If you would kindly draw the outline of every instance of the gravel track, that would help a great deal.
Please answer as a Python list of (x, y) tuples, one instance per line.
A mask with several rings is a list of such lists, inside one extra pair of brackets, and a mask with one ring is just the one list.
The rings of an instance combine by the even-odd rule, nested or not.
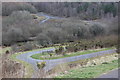
[(58, 59), (48, 60), (40, 60), (31, 58), (30, 56), (36, 54), (48, 51), (52, 51), (55, 49), (53, 48), (49, 49), (37, 51), (34, 51), (22, 54), (18, 55), (16, 58), (23, 61), (28, 62), (30, 65), (31, 63), (33, 67), (36, 72), (38, 70), (36, 62), (40, 62), (45, 61), (46, 63), (46, 67), (43, 69), (46, 71), (50, 70), (57, 65), (63, 63), (75, 61), (89, 58), (100, 56), (105, 54), (109, 54), (117, 52), (114, 50), (115, 49), (103, 51), (91, 53), (90, 54), (86, 54), (77, 56), (70, 57)]

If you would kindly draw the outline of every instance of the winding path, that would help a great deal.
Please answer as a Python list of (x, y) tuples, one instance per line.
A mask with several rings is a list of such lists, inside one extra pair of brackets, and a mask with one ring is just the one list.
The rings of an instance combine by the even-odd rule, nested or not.
[[(39, 60), (31, 58), (30, 56), (36, 54), (41, 53), (47, 51), (53, 51), (54, 49), (55, 48), (51, 48), (47, 49), (38, 51), (34, 51), (22, 54), (18, 55), (16, 58), (23, 61), (28, 62), (30, 65), (31, 63), (34, 69), (34, 71), (38, 71), (37, 65), (36, 62), (39, 62), (46, 61), (46, 65), (44, 69), (46, 71), (50, 70), (57, 65), (63, 63), (75, 61), (89, 58), (100, 56), (104, 54), (109, 54), (117, 52), (113, 49), (111, 50), (102, 51), (89, 54), (82, 55), (71, 57), (63, 58), (59, 59), (47, 60)], [(48, 20), (53, 18), (54, 20), (55, 18), (58, 19), (58, 17), (54, 17), (46, 15), (42, 13), (39, 13), (36, 15), (40, 16), (44, 16), (47, 18), (45, 19), (44, 20), (40, 22), (40, 24), (46, 22)]]
[(18, 59), (22, 60), (31, 64), (32, 64), (33, 67), (36, 72), (38, 70), (36, 62), (40, 62), (45, 61), (46, 63), (46, 67), (44, 68), (46, 72), (47, 71), (51, 69), (57, 65), (63, 63), (75, 61), (89, 58), (100, 56), (105, 54), (109, 54), (117, 52), (113, 49), (111, 50), (102, 51), (98, 52), (96, 52), (89, 54), (82, 55), (70, 57), (58, 59), (48, 60), (40, 60), (34, 59), (30, 57), (31, 55), (41, 53), (46, 51), (50, 51), (54, 50), (54, 48), (50, 48), (52, 49), (49, 49), (37, 51), (30, 52), (18, 55), (17, 58)]
[(50, 16), (41, 12), (42, 13), (38, 13), (35, 15), (40, 16), (44, 16), (46, 18), (44, 20), (40, 21), (40, 24), (45, 22), (50, 19), (60, 19), (60, 17), (56, 17)]

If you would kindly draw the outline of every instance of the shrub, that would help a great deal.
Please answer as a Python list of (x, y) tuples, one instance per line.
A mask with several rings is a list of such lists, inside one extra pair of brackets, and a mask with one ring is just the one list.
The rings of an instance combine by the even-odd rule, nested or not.
[(108, 62), (104, 62), (101, 64), (110, 64)]
[(45, 46), (51, 44), (51, 39), (46, 35), (41, 33), (41, 34), (38, 35), (36, 40), (37, 40), (40, 45)]
[(25, 43), (22, 47), (23, 51), (26, 51), (34, 49), (34, 45), (33, 45), (29, 43)]
[(6, 2), (2, 4), (2, 15), (4, 16), (8, 16), (9, 15), (14, 11), (28, 11), (32, 13), (36, 13), (37, 11), (35, 8), (35, 7), (28, 3), (8, 3)]
[(37, 62), (37, 66), (39, 69), (43, 69), (45, 67), (46, 63), (47, 62)]
[[(6, 44), (6, 42), (9, 44), (13, 44), (19, 41), (23, 41), (26, 40), (28, 38), (27, 35), (23, 35), (23, 34), (22, 32), (21, 29), (18, 28), (12, 28), (8, 30), (8, 32), (6, 32), (6, 35), (3, 35), (3, 40), (5, 40), (5, 38), (9, 40), (6, 40), (6, 42), (3, 41), (3, 44)], [(3, 34), (5, 33), (4, 31)], [(6, 37), (5, 36), (6, 36)]]
[(119, 55), (120, 53), (120, 49), (119, 47), (116, 51)]
[(61, 54), (64, 56), (68, 53), (65, 51)]
[(8, 54), (10, 53), (8, 49), (5, 53)]
[(16, 52), (20, 51), (20, 47), (17, 46), (17, 45), (12, 45), (12, 47), (11, 45), (12, 51)]
[(32, 43), (26, 42), (28, 43), (24, 43), (20, 46), (16, 44), (14, 45), (12, 45), (12, 50), (16, 52), (23, 51), (28, 51), (36, 48), (35, 45), (32, 44)]
[(55, 49), (55, 53), (58, 55), (65, 53), (64, 52), (64, 47), (60, 46), (59, 47)]
[(32, 14), (33, 19), (37, 19), (38, 17), (37, 16), (33, 14), (33, 16)]
[[(49, 23), (51, 24), (47, 25), (47, 27), (46, 27), (44, 32), (43, 33), (47, 35), (48, 37), (49, 35), (50, 40), (51, 38), (52, 43), (56, 44), (65, 42), (66, 38), (66, 33), (64, 31), (63, 32), (61, 28), (56, 27), (56, 25), (50, 25), (53, 23)], [(53, 30), (53, 28), (54, 28), (54, 29)]]
[(101, 35), (105, 33), (105, 30), (102, 26), (98, 24), (94, 24), (94, 25), (90, 27), (90, 32), (92, 35), (93, 36), (97, 36)]
[(51, 53), (49, 53), (50, 57), (52, 57), (54, 55)]
[(72, 45), (68, 45), (67, 47), (66, 45), (66, 50), (69, 52), (73, 52), (74, 51), (74, 47)]
[(3, 29), (2, 35), (3, 43), (1, 44), (6, 45), (11, 45), (18, 42), (23, 42), (28, 41), (31, 36), (36, 36), (40, 31), (41, 33), (41, 30), (38, 26), (34, 21), (32, 18), (32, 17), (29, 12), (25, 11), (18, 11), (14, 12), (8, 17), (3, 18), (3, 22), (1, 23), (3, 23), (2, 27), (3, 25), (2, 31)]

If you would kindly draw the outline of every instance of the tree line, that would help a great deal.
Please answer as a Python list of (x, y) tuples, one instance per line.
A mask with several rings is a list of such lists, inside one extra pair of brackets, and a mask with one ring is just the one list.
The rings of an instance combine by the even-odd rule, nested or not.
[(80, 19), (91, 20), (91, 19), (93, 20), (101, 18), (106, 17), (106, 16), (113, 17), (117, 16), (118, 3), (114, 3), (110, 2), (111, 3), (99, 2), (94, 3), (96, 2), (91, 3), (85, 2), (50, 2), (52, 3), (48, 2), (38, 2), (40, 3), (36, 2), (38, 3), (31, 3), (34, 7), (35, 5), (35, 8), (39, 11), (45, 12), (56, 16), (67, 17), (79, 17)]
[(2, 16), (9, 16), (9, 15), (13, 13), (11, 12), (18, 11), (29, 11), (31, 13), (37, 13), (37, 9), (35, 7), (28, 3), (20, 2), (3, 2), (2, 5)]
[(56, 16), (67, 17), (77, 17), (81, 19), (90, 20), (92, 19), (93, 20), (105, 17), (113, 17), (117, 16), (118, 12), (117, 14), (118, 7), (118, 3), (110, 2), (109, 3), (103, 2), (90, 2), (92, 3), (84, 2), (35, 2), (27, 3), (21, 2), (23, 3), (19, 2), (8, 2), (10, 3), (4, 2), (2, 5), (2, 14), (3, 16), (7, 16), (11, 14), (14, 11), (18, 11), (22, 10), (23, 12), (23, 10), (28, 11), (31, 13), (43, 12), (51, 14)]

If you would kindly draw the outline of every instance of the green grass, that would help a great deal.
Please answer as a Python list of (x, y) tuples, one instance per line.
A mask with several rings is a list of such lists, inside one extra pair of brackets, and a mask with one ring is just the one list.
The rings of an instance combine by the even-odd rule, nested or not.
[(70, 54), (67, 54), (63, 56), (58, 56), (54, 57), (54, 56), (48, 58), (44, 58), (40, 56), (45, 56), (49, 54), (43, 55), (41, 53), (32, 55), (31, 57), (35, 59), (45, 60), (46, 59), (47, 60), (56, 59), (69, 57), (76, 56), (80, 55), (87, 54), (91, 53), (96, 52), (107, 50), (113, 49), (115, 48), (102, 48), (104, 49), (96, 50), (87, 50), (82, 52), (78, 51), (80, 52), (74, 52)]
[(48, 53), (44, 53), (44, 55), (40, 53), (38, 54), (32, 55), (31, 57), (35, 59), (39, 59), (39, 58), (43, 60), (45, 59), (39, 56), (44, 56), (48, 55)]
[(61, 73), (61, 75), (54, 77), (57, 78), (93, 78), (97, 77), (103, 73), (107, 72), (114, 69), (118, 68), (118, 60), (114, 60), (114, 61), (107, 63), (109, 64), (104, 64), (93, 66), (86, 67), (82, 68), (73, 69), (69, 70), (67, 74)]
[(18, 59), (15, 57), (21, 54), (23, 54), (29, 52), (42, 50), (45, 49), (43, 50), (52, 48), (54, 47), (49, 47), (47, 48), (37, 49), (23, 52), (19, 52), (11, 55), (10, 58), (12, 60), (17, 61), (21, 63), (25, 66), (26, 70), (27, 73), (26, 73), (24, 77), (26, 78), (30, 78), (31, 77), (34, 70), (33, 71), (32, 65), (24, 61)]

